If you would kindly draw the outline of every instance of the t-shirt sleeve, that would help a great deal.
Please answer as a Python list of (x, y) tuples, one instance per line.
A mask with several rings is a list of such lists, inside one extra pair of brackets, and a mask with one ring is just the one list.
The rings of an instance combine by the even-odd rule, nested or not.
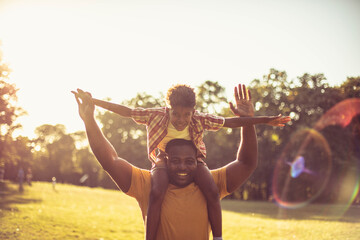
[(140, 169), (138, 168), (133, 166), (132, 169), (132, 173), (131, 184), (129, 189), (125, 194), (129, 195), (129, 196), (133, 197), (139, 201), (140, 201), (144, 198), (144, 194), (148, 193), (149, 190), (151, 185), (150, 184), (150, 178), (151, 176), (149, 171), (148, 170)]
[(212, 115), (212, 114), (203, 113), (199, 113), (200, 120), (204, 130), (212, 131), (216, 131), (222, 128), (225, 122), (225, 118), (221, 116)]
[(231, 193), (228, 193), (227, 190), (226, 173), (226, 169), (227, 168), (223, 167), (222, 168), (214, 170), (211, 170), (211, 173), (217, 186), (219, 190), (220, 195), (220, 199), (224, 198), (225, 197)]
[(132, 109), (131, 113), (131, 117), (137, 124), (141, 124), (148, 125), (150, 117), (152, 113), (152, 109), (140, 108), (141, 107)]

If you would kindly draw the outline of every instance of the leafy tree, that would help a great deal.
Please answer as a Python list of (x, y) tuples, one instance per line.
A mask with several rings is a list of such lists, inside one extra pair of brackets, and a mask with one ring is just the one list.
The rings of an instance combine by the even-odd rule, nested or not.
[[(292, 121), (286, 128), (271, 128), (267, 126), (258, 126), (257, 129), (259, 144), (259, 157), (260, 163), (258, 168), (250, 180), (255, 182), (258, 186), (264, 182), (268, 184), (268, 195), (270, 192), (270, 185), (272, 178), (273, 170), (279, 157), (283, 153), (285, 145), (296, 137), (294, 134), (299, 130), (309, 128), (314, 128), (316, 124), (323, 115), (337, 103), (348, 97), (343, 94), (345, 90), (330, 87), (326, 79), (323, 74), (314, 74), (316, 75), (305, 74), (294, 80), (288, 80), (286, 73), (271, 68), (270, 73), (263, 77), (262, 81), (258, 80), (254, 80), (250, 85), (255, 105), (259, 115), (274, 115), (279, 113), (292, 116)], [(351, 138), (348, 129), (342, 129), (338, 126), (330, 126), (320, 129), (315, 129), (322, 135), (329, 145), (331, 150), (332, 156), (331, 161), (333, 166), (333, 170), (330, 179), (337, 179), (338, 175), (338, 169), (344, 168), (347, 164), (349, 156)], [(317, 159), (321, 159), (323, 152), (319, 151), (313, 151), (311, 157)], [(315, 169), (321, 169), (322, 161), (315, 161), (311, 163)], [(356, 89), (356, 84), (350, 80), (349, 81), (347, 89)], [(326, 199), (329, 191), (325, 190), (323, 195), (320, 199)], [(294, 194), (288, 198), (297, 198)], [(313, 147), (309, 143), (308, 148)], [(327, 187), (331, 188), (331, 182)], [(348, 90), (351, 94), (355, 93)], [(309, 148), (306, 152), (310, 152)]]
[(199, 111), (203, 112), (212, 113), (220, 113), (223, 109), (223, 108), (227, 106), (227, 100), (225, 94), (225, 88), (221, 86), (218, 82), (213, 82), (209, 80), (208, 80), (204, 82), (204, 83), (197, 87), (196, 92), (197, 92), (196, 107)]
[(340, 89), (341, 93), (343, 94), (345, 98), (360, 98), (360, 77), (348, 77), (346, 81), (345, 82), (341, 84)]
[(38, 171), (38, 175), (41, 176), (41, 180), (49, 180), (54, 176), (60, 181), (65, 181), (76, 183), (80, 175), (76, 175), (76, 170), (73, 159), (73, 155), (75, 150), (75, 142), (72, 136), (65, 133), (65, 126), (60, 124), (54, 125), (50, 125), (46, 124), (40, 126), (36, 128), (35, 133), (38, 136), (35, 140), (37, 147), (35, 148), (39, 148), (36, 159), (39, 166)]
[(18, 90), (15, 85), (9, 82), (9, 78), (11, 70), (5, 62), (4, 64), (2, 52), (0, 49), (0, 166), (10, 162), (11, 158), (4, 157), (10, 155), (10, 153), (6, 151), (10, 148), (13, 141), (12, 134), (14, 130), (21, 127), (21, 125), (14, 122), (20, 115), (25, 114), (25, 111), (20, 107), (16, 105), (17, 101), (17, 94), (16, 96)]
[(75, 151), (75, 158), (81, 172), (81, 176), (86, 176), (88, 177), (86, 186), (87, 185), (93, 187), (95, 187), (99, 185), (99, 171), (101, 171), (101, 167), (96, 160), (94, 155), (90, 152), (88, 148), (83, 148)]
[(6, 178), (14, 180), (16, 179), (18, 168), (21, 167), (26, 171), (30, 167), (31, 169), (32, 165), (33, 156), (32, 151), (32, 142), (26, 137), (19, 136), (16, 139), (8, 138), (7, 139), (6, 147), (6, 151), (3, 152), (3, 156), (6, 161), (6, 164), (4, 164), (5, 170)]

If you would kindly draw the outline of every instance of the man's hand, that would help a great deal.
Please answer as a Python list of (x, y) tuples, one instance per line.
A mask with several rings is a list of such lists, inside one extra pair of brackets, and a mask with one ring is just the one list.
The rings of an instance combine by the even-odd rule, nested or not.
[(250, 92), (246, 87), (245, 85), (239, 84), (238, 87), (234, 87), (234, 93), (236, 104), (236, 108), (230, 101), (230, 108), (234, 115), (241, 117), (253, 117), (254, 115), (254, 107), (251, 101), (251, 96)]
[(278, 127), (282, 127), (286, 125), (284, 124), (288, 122), (291, 121), (291, 118), (288, 116), (283, 117), (280, 113), (278, 116), (273, 116), (269, 117), (269, 121), (265, 124), (272, 126)]
[(95, 106), (92, 100), (92, 98), (91, 94), (80, 89), (77, 89), (77, 93), (76, 91), (71, 91), (75, 96), (75, 98), (78, 104), (79, 110), (79, 114), (80, 116), (83, 120), (84, 121), (88, 120), (94, 117), (94, 112)]

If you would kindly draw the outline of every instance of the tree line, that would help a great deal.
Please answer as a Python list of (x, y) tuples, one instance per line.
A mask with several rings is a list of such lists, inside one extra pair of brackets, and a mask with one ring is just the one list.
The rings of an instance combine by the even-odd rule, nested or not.
[[(289, 181), (288, 187), (293, 190), (285, 197), (289, 200), (300, 199), (304, 196), (313, 196), (321, 190), (321, 195), (316, 197), (319, 202), (335, 202), (343, 186), (340, 180), (349, 175), (355, 176), (355, 181), (359, 181), (360, 137), (359, 111), (354, 110), (354, 104), (348, 104), (335, 115), (328, 117), (327, 122), (321, 129), (316, 127), (320, 119), (337, 104), (349, 99), (360, 100), (360, 77), (349, 77), (339, 86), (330, 86), (323, 74), (305, 74), (295, 79), (288, 79), (285, 71), (271, 70), (260, 79), (255, 79), (247, 86), (250, 90), (257, 115), (291, 115), (292, 121), (285, 127), (279, 128), (263, 125), (256, 126), (259, 146), (259, 162), (257, 170), (243, 186), (228, 198), (256, 200), (270, 200), (277, 188), (285, 188), (284, 182)], [(12, 138), (13, 131), (21, 126), (15, 124), (15, 119), (26, 112), (16, 104), (16, 85), (8, 83), (10, 70), (0, 56), (0, 168), (5, 169), (5, 178), (15, 181), (20, 165), (24, 170), (31, 169), (35, 181), (50, 181), (53, 176), (60, 182), (96, 187), (117, 188), (97, 162), (88, 146), (85, 132), (67, 133), (65, 126), (60, 124), (54, 125), (45, 124), (35, 128), (36, 138), (32, 139), (22, 136)], [(96, 111), (96, 118), (101, 123), (104, 134), (114, 146), (121, 157), (142, 168), (151, 168), (146, 153), (146, 130), (144, 126), (138, 125), (131, 119), (121, 117), (108, 111)], [(204, 138), (208, 153), (207, 163), (210, 169), (224, 166), (235, 158), (239, 140), (239, 129), (222, 129), (217, 132), (206, 132)], [(226, 117), (232, 115), (227, 103), (234, 99), (226, 99), (225, 88), (215, 81), (206, 81), (195, 88), (197, 92), (197, 110), (212, 113)], [(155, 97), (145, 93), (138, 93), (135, 97), (120, 103), (130, 107), (156, 107), (165, 105), (164, 96)], [(293, 167), (293, 160), (300, 155), (305, 162), (305, 169), (301, 170), (310, 174), (301, 174), (301, 181), (287, 176)], [(345, 126), (341, 125), (342, 121), (338, 116), (342, 116), (342, 112), (354, 111)], [(318, 186), (314, 179), (321, 174), (327, 174), (327, 180), (325, 185)]]

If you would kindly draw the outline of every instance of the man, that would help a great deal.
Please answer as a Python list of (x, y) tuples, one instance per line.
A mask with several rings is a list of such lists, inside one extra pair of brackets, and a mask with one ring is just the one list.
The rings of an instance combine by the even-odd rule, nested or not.
[[(166, 147), (167, 158), (166, 158), (170, 184), (166, 193), (162, 206), (160, 223), (157, 234), (156, 240), (169, 239), (192, 239), (196, 240), (209, 239), (209, 223), (208, 219), (206, 201), (203, 195), (197, 186), (193, 183), (195, 170), (197, 166), (196, 153), (196, 149), (191, 141), (180, 139), (173, 139)], [(94, 106), (90, 93), (78, 92), (74, 92), (76, 100), (79, 106), (79, 114), (85, 124), (87, 134), (91, 149), (102, 166), (108, 173), (123, 192), (133, 197), (137, 200), (142, 211), (144, 221), (146, 221), (146, 216), (151, 186), (151, 173), (147, 170), (139, 169), (123, 159), (119, 158), (114, 148), (104, 136), (96, 122), (94, 116)], [(241, 140), (236, 159), (225, 167), (211, 171), (213, 177), (222, 198), (234, 191), (243, 184), (246, 179), (250, 176), (257, 166), (257, 141), (254, 126), (242, 127), (240, 136)], [(233, 109), (240, 114), (244, 111), (253, 115), (254, 110), (250, 100), (250, 96), (247, 92), (245, 86), (235, 91), (236, 107)]]

